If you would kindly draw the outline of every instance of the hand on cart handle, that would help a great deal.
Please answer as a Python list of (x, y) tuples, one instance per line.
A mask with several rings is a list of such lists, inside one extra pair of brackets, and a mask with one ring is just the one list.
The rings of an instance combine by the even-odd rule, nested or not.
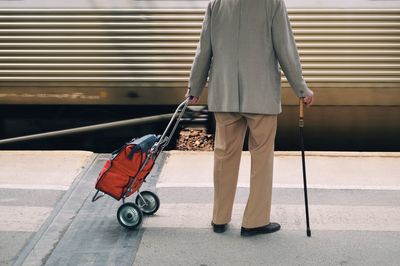
[(200, 97), (190, 95), (190, 93), (189, 95), (190, 89), (188, 89), (185, 95), (185, 98), (189, 98), (189, 102), (190, 104), (194, 104), (198, 102), (200, 99)]

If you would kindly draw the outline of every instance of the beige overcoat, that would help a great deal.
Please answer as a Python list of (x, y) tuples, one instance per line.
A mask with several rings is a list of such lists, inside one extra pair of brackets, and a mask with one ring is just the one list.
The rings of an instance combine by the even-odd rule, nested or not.
[(211, 0), (208, 5), (203, 22), (200, 38), (191, 70), (189, 82), (190, 95), (200, 96), (208, 79), (208, 109), (213, 112), (240, 112), (266, 114), (277, 114), (281, 112), (281, 73), (278, 66), (279, 63), (293, 90), (298, 97), (303, 97), (311, 94), (303, 78), (301, 66), (297, 49), (288, 16), (284, 0)]

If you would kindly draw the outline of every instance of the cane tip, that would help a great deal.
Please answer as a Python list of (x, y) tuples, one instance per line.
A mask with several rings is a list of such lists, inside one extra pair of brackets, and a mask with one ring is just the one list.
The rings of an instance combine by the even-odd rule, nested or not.
[(309, 229), (307, 229), (307, 237), (311, 237), (311, 230)]

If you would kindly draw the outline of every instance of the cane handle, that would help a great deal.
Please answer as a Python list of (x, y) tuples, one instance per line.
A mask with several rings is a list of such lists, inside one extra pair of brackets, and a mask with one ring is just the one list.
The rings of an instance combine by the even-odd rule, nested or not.
[(304, 115), (304, 107), (303, 98), (300, 98), (299, 104), (300, 106), (299, 111), (300, 111), (299, 115), (300, 119), (303, 119)]

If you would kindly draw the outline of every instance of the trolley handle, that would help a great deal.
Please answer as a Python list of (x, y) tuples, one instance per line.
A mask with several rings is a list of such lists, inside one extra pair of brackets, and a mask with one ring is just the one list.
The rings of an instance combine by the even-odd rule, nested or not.
[[(192, 98), (192, 96), (186, 98), (183, 102), (179, 104), (172, 117), (163, 133), (160, 138), (158, 142), (157, 141), (151, 149), (152, 154), (153, 153), (157, 152), (159, 146), (161, 146), (160, 152), (168, 145), (170, 140), (176, 129), (190, 101)], [(174, 120), (177, 116), (177, 119), (173, 127), (168, 136), (166, 136), (168, 131), (172, 125)]]

